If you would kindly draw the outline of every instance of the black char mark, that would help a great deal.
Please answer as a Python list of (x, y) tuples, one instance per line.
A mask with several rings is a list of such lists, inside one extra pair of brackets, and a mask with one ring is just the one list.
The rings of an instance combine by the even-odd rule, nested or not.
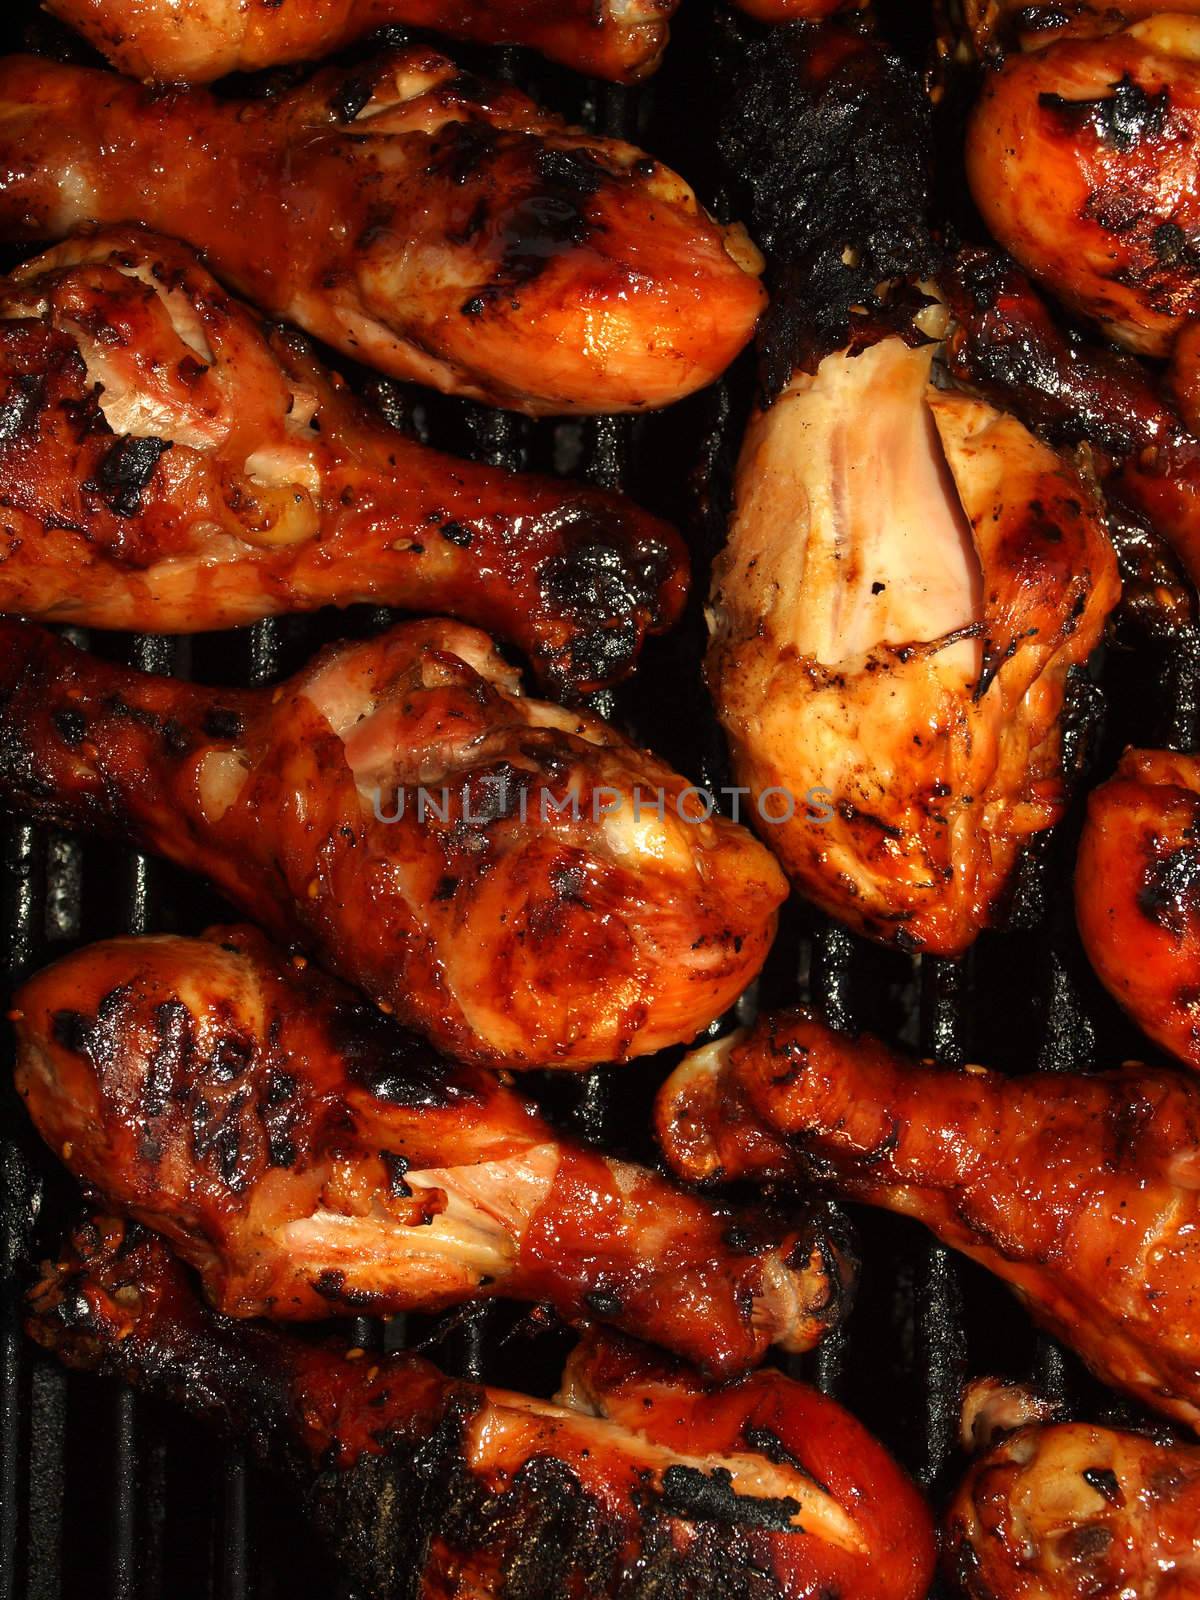
[(142, 510), (143, 495), (151, 480), (162, 456), (172, 448), (171, 442), (156, 438), (122, 437), (113, 444), (102, 459), (96, 480), (85, 486), (100, 495), (114, 513), (125, 518), (135, 518)]
[(344, 1059), (348, 1077), (378, 1098), (390, 1104), (411, 1109), (444, 1108), (466, 1098), (462, 1087), (454, 1082), (455, 1068), (427, 1043), (366, 1004), (343, 1004), (334, 1008), (331, 1019), (332, 1042)]
[(932, 175), (932, 126), (930, 108), (917, 74), (898, 56), (846, 30), (800, 23), (777, 28), (747, 49), (720, 124), (718, 140), (721, 157), (755, 238), (767, 253), (772, 302), (759, 331), (765, 398), (774, 399), (797, 368), (812, 370), (823, 357), (846, 343), (852, 305), (871, 305), (875, 288), (886, 280), (934, 277), (939, 259), (928, 225)]
[(1044, 93), (1039, 96), (1039, 105), (1054, 116), (1066, 131), (1074, 135), (1087, 130), (1101, 143), (1121, 151), (1130, 151), (1143, 141), (1162, 137), (1170, 110), (1168, 90), (1151, 95), (1125, 75), (1113, 88), (1111, 94), (1097, 98), (1074, 101), (1054, 93)]

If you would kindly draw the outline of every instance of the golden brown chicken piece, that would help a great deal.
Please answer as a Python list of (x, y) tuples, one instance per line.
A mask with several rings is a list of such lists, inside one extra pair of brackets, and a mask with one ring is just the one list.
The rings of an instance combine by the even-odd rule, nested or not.
[(756, 1364), (774, 1341), (796, 1351), (814, 1346), (844, 1306), (850, 1271), (825, 1224), (790, 1229), (693, 1198), (644, 1168), (593, 1152), (559, 1135), (529, 1101), (485, 1071), (450, 1063), (308, 964), (283, 958), (252, 928), (222, 928), (202, 938), (119, 939), (85, 949), (38, 974), (16, 994), (17, 1084), (41, 1135), (89, 1191), (159, 1232), (200, 1272), (208, 1297), (226, 1315), (294, 1318), (436, 1309), (495, 1293), (551, 1305), (568, 1321), (595, 1319), (626, 1328), (721, 1376), (735, 1375)]
[(71, 241), (0, 282), (0, 475), (5, 485), (0, 531), (0, 610), (90, 626), (172, 632), (228, 627), (280, 612), (368, 601), (463, 617), (518, 645), (554, 687), (568, 694), (601, 686), (631, 668), (646, 632), (676, 620), (686, 588), (687, 553), (675, 531), (612, 493), (455, 460), (413, 442), (369, 415), (315, 359), (303, 337), (263, 329), (247, 309), (226, 296), (187, 248), (130, 229)]
[(863, 1600), (921, 1600), (931, 1575), (933, 1544), (928, 1512), (914, 1488), (877, 1443), (840, 1406), (777, 1372), (761, 1372), (717, 1391), (631, 1345), (593, 1337), (572, 1353), (557, 1404), (447, 1378), (418, 1356), (403, 1352), (370, 1360), (261, 1326), (238, 1326), (202, 1307), (161, 1240), (102, 1218), (81, 1230), (61, 1261), (47, 1265), (31, 1297), (30, 1334), (71, 1366), (101, 1371), (173, 1400), (238, 1436), (300, 1482), (306, 1515), (327, 1537), (360, 1591), (376, 1600), (504, 1600), (640, 1600), (669, 1595), (675, 1600), (817, 1600), (838, 1592)]
[[(1149, 1600), (1191, 1600), (1200, 1590), (1200, 1449), (1085, 1423), (1031, 1423), (1009, 1433), (974, 1462), (952, 1501), (945, 1520), (946, 1570), (969, 1600)], [(1004, 1389), (994, 1385), (1001, 1406), (1010, 1405)], [(967, 1404), (980, 1406), (978, 1395)]]
[(1200, 226), (1200, 19), (1173, 14), (1147, 17), (1108, 37), (1064, 41), (1032, 54), (1011, 56), (986, 78), (968, 130), (966, 157), (970, 187), (985, 222), (1000, 243), (1072, 310), (1094, 319), (1110, 337), (1141, 354), (1164, 355), (1183, 323), (1200, 313), (1200, 273), (1193, 243)]
[(75, 27), (122, 72), (143, 79), (208, 82), (233, 71), (249, 71), (323, 56), (389, 23), (426, 27), (457, 38), (490, 45), (524, 45), (581, 72), (629, 83), (653, 72), (667, 43), (669, 19), (679, 0), (457, 0), (297, 0), (276, 0), (248, 7), (237, 0), (43, 0), (47, 10)]
[(404, 624), (369, 642), (332, 648), (274, 689), (218, 691), (109, 666), (26, 624), (0, 621), (0, 797), (36, 819), (121, 837), (204, 874), (233, 901), (284, 940), (298, 939), (324, 962), (450, 1054), (487, 1065), (575, 1067), (634, 1056), (691, 1039), (740, 995), (765, 958), (786, 886), (771, 856), (745, 830), (722, 818), (678, 775), (595, 717), (521, 696), (517, 677), (481, 632), (441, 620)]
[(1011, 1079), (974, 1067), (951, 1071), (918, 1064), (872, 1040), (841, 1037), (803, 1012), (764, 1018), (748, 1035), (735, 1035), (691, 1054), (664, 1086), (657, 1109), (658, 1132), (673, 1170), (692, 1180), (801, 1177), (826, 1185), (835, 1193), (921, 1220), (943, 1242), (983, 1264), (1013, 1288), (1037, 1321), (1075, 1349), (1103, 1381), (1200, 1430), (1200, 1086), (1189, 1076), (1135, 1066), (1095, 1076), (1046, 1071)]
[(1168, 11), (1176, 15), (1195, 15), (1200, 12), (1200, 0), (1061, 0), (1053, 5), (1033, 5), (1027, 0), (935, 0), (936, 8), (944, 18), (943, 38), (952, 38), (955, 43), (967, 44), (980, 58), (998, 56), (1013, 45), (1029, 52), (1068, 38), (1094, 38), (1123, 30), (1130, 24)]
[(1076, 866), (1075, 899), (1078, 925), (1089, 959), (1103, 983), (1149, 1037), (1192, 1067), (1200, 1068), (1200, 757), (1134, 748), (1125, 752), (1113, 777), (1090, 795)]
[(949, 956), (968, 947), (994, 912), (1022, 845), (1058, 819), (1065, 802), (1060, 723), (1068, 670), (1086, 662), (1119, 595), (1115, 558), (1091, 494), (1076, 472), (1014, 419), (977, 399), (931, 384), (936, 345), (893, 336), (827, 357), (813, 374), (797, 372), (778, 400), (752, 420), (739, 460), (731, 534), (714, 572), (707, 674), (740, 782), (750, 790), (749, 814), (802, 893), (861, 932)]
[(412, 50), (384, 53), (368, 68), (330, 68), (288, 94), (254, 101), (215, 97), (201, 89), (163, 94), (109, 74), (21, 56), (0, 63), (0, 235), (25, 241), (60, 237), (85, 224), (138, 221), (201, 248), (216, 274), (271, 315), (287, 318), (342, 352), (399, 377), (535, 414), (634, 410), (666, 405), (715, 379), (748, 341), (763, 300), (757, 253), (739, 229), (722, 229), (706, 215), (684, 181), (632, 146), (574, 131), (511, 88), (469, 77), (441, 56)]

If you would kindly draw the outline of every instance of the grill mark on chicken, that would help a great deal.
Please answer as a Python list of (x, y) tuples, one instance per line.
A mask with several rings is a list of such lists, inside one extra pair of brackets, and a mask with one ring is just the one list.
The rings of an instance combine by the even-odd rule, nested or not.
[(1076, 137), (1086, 130), (1099, 141), (1123, 152), (1132, 151), (1142, 140), (1158, 140), (1168, 131), (1169, 97), (1166, 90), (1150, 95), (1127, 74), (1112, 86), (1110, 93), (1094, 99), (1074, 100), (1053, 92), (1044, 92), (1038, 95), (1038, 104), (1057, 115), (1065, 131)]

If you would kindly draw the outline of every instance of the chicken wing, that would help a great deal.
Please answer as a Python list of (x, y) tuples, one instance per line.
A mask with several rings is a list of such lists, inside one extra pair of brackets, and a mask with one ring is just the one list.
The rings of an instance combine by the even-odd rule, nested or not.
[(369, 642), (331, 648), (293, 678), (273, 689), (217, 691), (117, 668), (26, 624), (0, 621), (0, 796), (36, 819), (124, 838), (204, 874), (234, 902), (284, 940), (294, 939), (448, 1053), (488, 1065), (581, 1067), (689, 1040), (737, 998), (765, 959), (786, 887), (769, 853), (679, 776), (595, 717), (527, 698), (487, 635), (441, 620), (404, 624)]
[(1100, 1597), (1136, 1596), (1138, 1600), (1188, 1600), (1200, 1590), (1200, 1449), (1088, 1423), (1034, 1423), (1009, 1433), (973, 1463), (949, 1507), (945, 1522), (946, 1567), (969, 1600), (1096, 1600)]
[(968, 947), (995, 911), (1022, 846), (1059, 818), (1065, 803), (1061, 726), (1068, 672), (1085, 664), (1120, 593), (1115, 558), (1093, 494), (1073, 469), (1009, 415), (930, 380), (938, 346), (891, 335), (829, 355), (812, 374), (799, 370), (779, 398), (752, 420), (739, 460), (729, 540), (714, 569), (707, 676), (756, 825), (803, 894), (859, 931), (912, 948), (953, 956)]
[(226, 1315), (293, 1318), (435, 1309), (494, 1293), (552, 1305), (565, 1319), (610, 1321), (725, 1377), (753, 1367), (774, 1341), (796, 1351), (816, 1344), (844, 1304), (849, 1268), (826, 1227), (784, 1228), (692, 1198), (650, 1171), (591, 1151), (560, 1136), (526, 1099), (484, 1070), (453, 1065), (305, 962), (285, 960), (252, 928), (224, 928), (196, 938), (121, 939), (87, 948), (37, 975), (16, 994), (17, 1086), (43, 1138), (91, 1193), (158, 1231), (200, 1272), (209, 1299)]
[(838, 1405), (776, 1372), (758, 1373), (718, 1392), (624, 1344), (587, 1340), (569, 1359), (559, 1404), (446, 1378), (426, 1361), (408, 1352), (372, 1359), (259, 1326), (235, 1325), (202, 1307), (161, 1241), (103, 1218), (83, 1227), (61, 1261), (47, 1265), (31, 1297), (30, 1334), (69, 1365), (103, 1372), (169, 1398), (249, 1441), (259, 1455), (289, 1471), (304, 1490), (306, 1513), (328, 1538), (360, 1589), (374, 1600), (451, 1600), (452, 1596), (522, 1600), (710, 1600), (814, 1600), (838, 1591), (865, 1600), (921, 1600), (930, 1576), (933, 1546), (928, 1514), (916, 1491), (877, 1443)]
[(761, 21), (771, 23), (785, 23), (795, 21), (821, 21), (843, 11), (864, 9), (869, 0), (735, 0), (741, 10)]
[(287, 318), (342, 352), (399, 377), (535, 414), (634, 410), (665, 405), (714, 380), (748, 341), (763, 300), (759, 257), (740, 229), (722, 229), (702, 211), (684, 181), (632, 146), (588, 136), (540, 110), (517, 90), (469, 77), (441, 56), (412, 50), (384, 53), (368, 68), (332, 68), (274, 99), (240, 100), (197, 89), (164, 94), (110, 74), (23, 56), (0, 62), (0, 235), (22, 240), (58, 238), (85, 224), (138, 221), (201, 248), (216, 274), (272, 315)]
[(977, 1067), (946, 1071), (906, 1060), (873, 1040), (841, 1037), (802, 1012), (765, 1018), (748, 1036), (733, 1036), (690, 1055), (663, 1088), (657, 1112), (658, 1131), (672, 1168), (689, 1179), (801, 1176), (828, 1185), (832, 1192), (919, 1219), (944, 1242), (979, 1262), (1009, 1284), (1039, 1322), (1076, 1350), (1104, 1381), (1200, 1430), (1200, 1084), (1188, 1076), (1135, 1066), (1095, 1076), (1039, 1071), (1011, 1080)]
[(687, 552), (675, 531), (615, 494), (456, 460), (413, 442), (370, 416), (295, 334), (263, 330), (247, 309), (225, 295), (188, 249), (129, 230), (76, 239), (20, 269), (0, 289), (0, 474), (5, 486), (0, 532), (0, 610), (90, 626), (191, 632), (246, 623), (275, 613), (367, 601), (455, 615), (488, 628), (520, 648), (555, 689), (570, 695), (613, 681), (633, 665), (645, 634), (677, 620), (686, 587)]
[(1145, 17), (1109, 37), (1064, 40), (1036, 53), (1008, 56), (1000, 68), (988, 74), (970, 121), (966, 149), (968, 179), (983, 219), (998, 241), (1072, 310), (1095, 320), (1112, 339), (1142, 354), (1165, 355), (1179, 329), (1200, 311), (1200, 272), (1193, 242), (1200, 230), (1200, 19), (1174, 14)]
[(1200, 758), (1167, 751), (1126, 750), (1115, 775), (1091, 794), (1077, 858), (1075, 892), (1077, 922), (1089, 959), (1103, 983), (1149, 1037), (1194, 1068), (1200, 1065)]
[(233, 71), (248, 71), (321, 57), (389, 23), (426, 27), (464, 40), (493, 45), (525, 45), (584, 73), (624, 82), (636, 81), (654, 70), (668, 41), (668, 22), (679, 0), (450, 0), (292, 0), (248, 7), (231, 0), (44, 0), (45, 9), (77, 29), (120, 70), (136, 78), (206, 83)]

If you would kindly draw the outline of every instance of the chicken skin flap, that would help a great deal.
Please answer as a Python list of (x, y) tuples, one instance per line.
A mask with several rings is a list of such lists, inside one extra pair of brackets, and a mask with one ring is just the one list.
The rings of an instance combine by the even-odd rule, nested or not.
[(90, 1191), (169, 1237), (177, 1251), (200, 1271), (209, 1299), (227, 1315), (290, 1318), (435, 1309), (491, 1293), (549, 1303), (570, 1321), (597, 1319), (626, 1327), (723, 1376), (747, 1370), (777, 1341), (793, 1351), (812, 1347), (844, 1305), (850, 1269), (824, 1224), (784, 1230), (765, 1214), (742, 1215), (685, 1194), (650, 1171), (588, 1150), (559, 1135), (525, 1098), (482, 1069), (454, 1065), (304, 961), (284, 959), (255, 929), (223, 927), (202, 938), (120, 939), (88, 948), (41, 972), (17, 993), (18, 1088), (46, 1142)]
[(690, 1040), (737, 998), (764, 961), (786, 886), (770, 855), (741, 827), (714, 814), (685, 780), (596, 718), (526, 697), (487, 635), (441, 620), (404, 624), (366, 643), (335, 646), (274, 689), (219, 691), (110, 666), (25, 623), (0, 622), (0, 795), (27, 814), (66, 827), (115, 835), (204, 874), (231, 900), (284, 941), (296, 940), (450, 1055), (486, 1065), (582, 1067)]
[(83, 1227), (60, 1261), (47, 1265), (31, 1297), (30, 1333), (69, 1365), (107, 1373), (180, 1403), (237, 1435), (301, 1481), (309, 1514), (372, 1600), (452, 1600), (453, 1596), (564, 1600), (645, 1600), (667, 1593), (678, 1600), (815, 1600), (839, 1591), (863, 1600), (921, 1600), (931, 1575), (933, 1546), (929, 1515), (914, 1488), (875, 1441), (838, 1405), (776, 1372), (762, 1372), (714, 1392), (690, 1374), (608, 1338), (587, 1340), (569, 1359), (558, 1404), (446, 1378), (425, 1360), (407, 1352), (369, 1360), (262, 1326), (236, 1326), (201, 1306), (161, 1239), (100, 1218)]
[(1036, 1319), (1081, 1355), (1102, 1380), (1200, 1430), (1200, 1322), (1197, 1318), (1197, 1275), (1200, 1268), (1200, 1087), (1190, 1077), (1136, 1066), (1094, 1076), (1039, 1071), (1011, 1080), (978, 1067), (950, 1070), (918, 1065), (871, 1039), (840, 1036), (803, 1012), (765, 1018), (746, 1036), (733, 1035), (688, 1057), (660, 1092), (658, 1132), (673, 1170), (693, 1180), (793, 1176), (816, 1181), (837, 1194), (919, 1219), (945, 1243), (978, 1261), (1011, 1286)]
[(410, 50), (384, 52), (366, 69), (331, 68), (275, 99), (237, 100), (200, 89), (159, 92), (103, 72), (22, 56), (0, 62), (0, 237), (38, 241), (60, 238), (86, 224), (141, 223), (202, 249), (215, 274), (270, 315), (287, 319), (346, 355), (398, 377), (533, 414), (638, 410), (666, 405), (716, 379), (748, 340), (764, 300), (760, 258), (742, 230), (717, 226), (681, 179), (628, 144), (588, 136), (536, 107), (517, 90), (466, 75), (443, 57)]

